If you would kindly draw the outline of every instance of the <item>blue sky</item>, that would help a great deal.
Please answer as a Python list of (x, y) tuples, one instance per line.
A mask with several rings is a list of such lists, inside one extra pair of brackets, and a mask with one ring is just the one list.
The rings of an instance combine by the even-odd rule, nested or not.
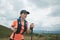
[(59, 31), (60, 29), (60, 0), (0, 0), (0, 24), (2, 25), (6, 25), (4, 26), (10, 27), (13, 20), (14, 20), (19, 17), (19, 12), (23, 9), (24, 9), (30, 12), (30, 13), (27, 18), (26, 18), (28, 22), (36, 23), (35, 24), (35, 28), (33, 29), (38, 30), (44, 30), (48, 31), (46, 30), (51, 31)]

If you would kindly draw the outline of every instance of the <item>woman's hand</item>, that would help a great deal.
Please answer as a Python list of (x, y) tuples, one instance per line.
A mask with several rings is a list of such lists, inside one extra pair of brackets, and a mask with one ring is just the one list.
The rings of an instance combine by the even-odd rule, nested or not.
[(34, 27), (34, 23), (31, 23), (30, 26), (31, 31)]
[(31, 31), (34, 27), (34, 23), (32, 23), (31, 22), (30, 27), (31, 28), (27, 29), (27, 32), (28, 34), (32, 32)]
[(17, 30), (17, 28), (14, 28), (13, 30), (14, 34)]

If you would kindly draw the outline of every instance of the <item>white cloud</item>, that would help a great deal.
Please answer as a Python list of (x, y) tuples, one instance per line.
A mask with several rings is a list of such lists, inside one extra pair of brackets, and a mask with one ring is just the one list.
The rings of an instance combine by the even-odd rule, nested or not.
[(49, 18), (44, 18), (46, 19), (42, 20), (42, 24), (41, 28), (44, 28), (42, 30), (54, 31), (58, 30), (60, 28), (59, 24), (60, 26), (60, 17), (47, 17)]
[[(57, 26), (56, 27), (54, 25), (56, 25), (60, 23), (60, 17), (57, 16), (57, 17), (52, 17), (48, 15), (51, 14), (55, 6), (57, 6), (57, 3), (59, 5), (59, 2), (57, 0), (54, 1), (54, 0), (50, 0), (48, 1), (48, 0), (46, 0), (44, 1), (44, 0), (42, 0), (38, 2), (38, 1), (33, 2), (33, 1), (28, 1), (28, 0), (15, 0), (13, 1), (13, 0), (5, 0), (3, 1), (3, 0), (0, 0), (0, 3), (2, 3), (0, 4), (0, 20), (1, 21), (0, 24), (6, 25), (6, 26), (10, 26), (11, 25), (11, 23), (13, 20), (19, 16), (19, 13), (21, 9), (25, 9), (28, 10), (31, 13), (28, 15), (27, 19), (29, 22), (32, 22), (35, 23), (35, 30), (37, 28), (37, 26), (40, 26), (38, 28), (40, 27), (40, 29), (42, 29), (42, 30), (55, 30), (55, 29), (58, 30), (59, 27), (57, 28)], [(43, 6), (44, 8), (42, 8)], [(40, 3), (41, 2), (41, 4)], [(46, 3), (46, 2), (48, 2)], [(47, 4), (47, 3), (49, 3)], [(45, 4), (44, 3), (45, 3)], [(36, 4), (37, 4), (37, 5)], [(46, 4), (46, 5), (45, 5)], [(56, 5), (55, 4), (56, 4)], [(55, 28), (54, 27), (55, 27)], [(54, 29), (53, 29), (54, 28)], [(56, 28), (57, 28), (57, 29)]]

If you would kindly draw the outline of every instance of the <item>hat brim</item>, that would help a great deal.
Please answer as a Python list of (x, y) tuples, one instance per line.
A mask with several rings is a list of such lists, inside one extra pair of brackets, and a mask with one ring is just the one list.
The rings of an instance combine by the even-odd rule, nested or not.
[(20, 14), (25, 13), (30, 14), (28, 11), (24, 10), (23, 9), (20, 13)]
[(25, 13), (29, 14), (31, 13), (27, 12)]

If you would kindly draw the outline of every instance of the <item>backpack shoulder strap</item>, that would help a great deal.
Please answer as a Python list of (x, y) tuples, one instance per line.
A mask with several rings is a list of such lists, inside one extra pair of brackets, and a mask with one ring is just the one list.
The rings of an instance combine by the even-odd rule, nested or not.
[(25, 19), (24, 24), (24, 31), (28, 30), (27, 29), (27, 21)]
[(21, 25), (22, 27), (20, 17), (17, 19), (18, 23), (18, 27), (16, 33), (19, 33), (21, 30)]
[[(16, 32), (17, 34), (20, 33), (22, 24), (21, 25), (21, 21), (20, 17), (17, 19), (18, 23), (18, 27)], [(24, 20), (24, 32), (22, 34), (27, 30), (27, 22), (28, 21)]]

